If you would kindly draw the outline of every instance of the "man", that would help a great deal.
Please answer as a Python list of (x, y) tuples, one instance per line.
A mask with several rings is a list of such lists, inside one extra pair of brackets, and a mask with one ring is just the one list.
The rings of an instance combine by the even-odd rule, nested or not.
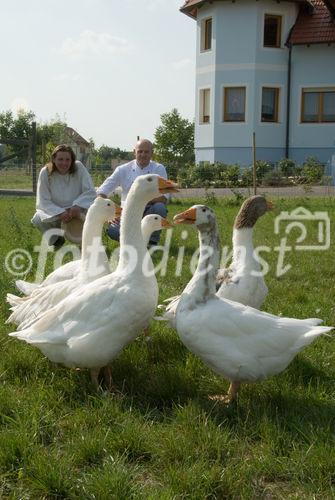
[[(167, 178), (166, 170), (164, 166), (151, 160), (153, 149), (152, 143), (146, 139), (141, 139), (136, 144), (134, 151), (135, 159), (127, 163), (117, 167), (111, 176), (109, 176), (97, 190), (97, 195), (107, 198), (117, 187), (121, 187), (122, 191), (121, 196), (121, 206), (123, 206), (131, 186), (136, 178), (141, 175), (145, 175), (151, 173), (160, 175), (162, 177)], [(166, 217), (167, 213), (167, 205), (168, 195), (163, 195), (150, 201), (146, 207), (143, 216), (150, 214), (157, 214)], [(110, 238), (119, 241), (120, 222), (116, 220), (111, 223), (107, 231)], [(150, 245), (157, 245), (160, 237), (160, 231), (155, 231), (150, 238)]]

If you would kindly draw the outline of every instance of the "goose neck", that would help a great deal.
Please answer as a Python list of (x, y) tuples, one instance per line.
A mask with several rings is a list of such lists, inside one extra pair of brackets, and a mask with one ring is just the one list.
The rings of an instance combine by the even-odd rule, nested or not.
[(120, 230), (120, 257), (118, 266), (118, 270), (122, 270), (129, 265), (129, 259), (136, 258), (136, 263), (133, 269), (137, 270), (142, 268), (142, 264), (146, 251), (146, 246), (142, 235), (141, 226), (141, 221), (146, 202), (147, 201), (139, 200), (134, 196), (130, 196), (128, 195), (122, 215)]
[[(104, 221), (93, 217), (89, 212), (88, 214), (83, 228), (82, 243), (82, 265), (85, 266), (90, 260), (92, 256), (92, 252), (96, 253), (99, 252), (98, 258), (100, 256), (102, 245), (101, 234)], [(104, 256), (106, 257), (104, 249), (103, 250)]]
[(236, 229), (236, 227), (233, 231), (233, 236), (232, 240), (233, 244), (233, 260), (238, 257), (240, 253), (240, 249), (243, 248), (246, 254), (252, 254), (254, 249), (253, 246), (253, 228), (248, 228)]
[(189, 307), (197, 303), (205, 302), (210, 298), (216, 294), (216, 288), (215, 279), (219, 265), (220, 257), (220, 241), (218, 233), (216, 221), (215, 221), (209, 226), (199, 227), (199, 258), (196, 270), (191, 280), (185, 290), (188, 297)]

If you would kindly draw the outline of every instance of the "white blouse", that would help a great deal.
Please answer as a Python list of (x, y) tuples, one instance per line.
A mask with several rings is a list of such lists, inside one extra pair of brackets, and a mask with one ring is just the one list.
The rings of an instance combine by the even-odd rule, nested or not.
[(92, 179), (86, 168), (80, 161), (76, 161), (76, 171), (72, 174), (68, 174), (62, 175), (55, 171), (50, 175), (46, 166), (41, 169), (38, 180), (37, 188), (36, 211), (42, 221), (54, 218), (68, 208), (75, 205), (87, 210), (96, 197), (96, 194)]

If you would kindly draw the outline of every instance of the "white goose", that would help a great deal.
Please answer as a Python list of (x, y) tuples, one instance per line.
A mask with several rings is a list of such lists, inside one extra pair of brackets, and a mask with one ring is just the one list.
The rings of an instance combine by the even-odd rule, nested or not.
[(39, 348), (51, 361), (63, 364), (68, 367), (90, 368), (92, 381), (97, 387), (100, 368), (107, 366), (120, 352), (131, 341), (147, 326), (157, 306), (158, 292), (157, 280), (154, 273), (143, 273), (142, 266), (147, 250), (141, 231), (141, 219), (146, 204), (152, 199), (164, 193), (177, 191), (175, 184), (154, 174), (137, 177), (129, 191), (123, 211), (120, 235), (120, 258), (116, 271), (76, 290), (64, 300), (45, 313), (40, 319), (27, 329), (9, 334)]
[(77, 274), (72, 278), (34, 290), (28, 297), (18, 297), (11, 294), (7, 294), (7, 300), (12, 306), (12, 313), (6, 323), (16, 323), (21, 329), (27, 327), (46, 311), (55, 305), (68, 295), (79, 286), (92, 281), (110, 272), (109, 263), (105, 249), (102, 243), (101, 233), (104, 222), (116, 216), (120, 216), (121, 212), (121, 208), (116, 205), (110, 200), (97, 197), (88, 210), (83, 228), (82, 247), (82, 252), (81, 259), (75, 262), (77, 265)]
[[(84, 253), (87, 252), (87, 248), (91, 246), (94, 240), (94, 251), (97, 258), (97, 269), (101, 269), (100, 277), (101, 276), (109, 272), (109, 263), (102, 241), (101, 233), (102, 231), (102, 226), (105, 221), (96, 216), (89, 210), (85, 220), (83, 231), (82, 247)], [(56, 283), (77, 277), (81, 270), (82, 263), (81, 258), (64, 264), (53, 271), (40, 283), (33, 283), (23, 280), (18, 280), (15, 282), (16, 286), (23, 294), (28, 296), (35, 290), (43, 288)], [(100, 200), (103, 198), (97, 197), (92, 205), (92, 209), (98, 210), (104, 206)], [(118, 206), (115, 205), (115, 217), (119, 217), (121, 210)], [(105, 200), (107, 204), (111, 200)], [(87, 217), (91, 213), (91, 217)]]
[[(19, 325), (20, 330), (26, 328), (39, 319), (45, 312), (65, 298), (70, 293), (83, 284), (93, 281), (99, 277), (107, 275), (110, 271), (107, 255), (103, 249), (106, 259), (99, 258), (98, 254), (94, 253), (98, 258), (97, 270), (101, 270), (95, 279), (93, 272), (81, 274), (81, 268), (78, 269), (78, 276), (64, 282), (60, 282), (54, 285), (50, 285), (43, 290), (34, 291), (29, 297), (19, 298), (23, 301), (15, 306), (13, 312), (6, 323), (15, 322), (22, 319)], [(149, 240), (153, 232), (171, 227), (169, 221), (156, 214), (149, 214), (144, 217), (141, 222), (141, 230), (145, 244), (148, 245)], [(145, 264), (150, 272), (153, 269), (150, 255), (148, 254), (145, 260)], [(116, 213), (120, 214), (120, 208), (116, 206)], [(106, 205), (108, 200), (103, 200)], [(102, 246), (101, 237), (99, 241)], [(86, 265), (85, 269), (90, 266)]]
[(29, 282), (24, 280), (16, 280), (15, 284), (18, 290), (25, 295), (28, 296), (35, 290), (40, 289), (53, 284), (66, 280), (70, 279), (76, 276), (79, 271), (80, 265), (80, 258), (72, 261), (68, 262), (57, 268), (48, 275), (42, 282), (38, 283)]
[(232, 243), (233, 243), (233, 256), (231, 265), (226, 269), (219, 269), (216, 278), (216, 282), (217, 296), (235, 301), (255, 308), (260, 309), (268, 293), (268, 287), (266, 286), (259, 261), (255, 257), (253, 242), (253, 232), (254, 226), (258, 219), (269, 210), (273, 209), (273, 204), (260, 195), (255, 195), (244, 201), (236, 218), (234, 223)]
[(236, 396), (241, 382), (256, 382), (278, 373), (285, 369), (297, 353), (319, 336), (330, 331), (333, 327), (317, 326), (322, 320), (312, 318), (303, 320), (279, 317), (256, 310), (256, 309), (216, 296), (215, 278), (219, 262), (219, 252), (220, 246), (215, 215), (211, 209), (202, 205), (197, 205), (184, 212), (175, 216), (174, 223), (194, 224), (199, 231), (200, 255), (196, 272), (186, 287), (180, 298), (176, 313), (176, 329), (183, 343), (216, 372), (229, 379), (231, 383), (227, 396), (219, 398), (230, 403)]
[[(273, 209), (273, 204), (260, 195), (255, 195), (244, 201), (235, 219), (234, 224), (232, 243), (233, 243), (233, 257), (231, 265), (227, 268), (219, 269), (216, 278), (216, 290), (219, 297), (231, 300), (259, 309), (263, 303), (268, 292), (268, 288), (260, 271), (260, 265), (254, 254), (253, 237), (253, 232), (254, 226), (258, 219), (268, 211)], [(164, 314), (156, 319), (165, 320), (169, 321), (171, 326), (175, 329), (175, 317), (180, 295), (166, 299), (164, 302), (159, 308), (164, 310)]]
[(144, 216), (141, 222), (141, 230), (144, 242), (146, 246), (148, 246), (150, 238), (153, 232), (160, 230), (165, 229), (172, 227), (169, 221), (157, 214), (149, 214)]

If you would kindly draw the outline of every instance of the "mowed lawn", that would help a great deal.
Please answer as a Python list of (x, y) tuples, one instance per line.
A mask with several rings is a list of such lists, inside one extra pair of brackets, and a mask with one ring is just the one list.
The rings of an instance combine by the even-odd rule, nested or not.
[[(207, 395), (227, 391), (228, 382), (214, 373), (184, 347), (175, 332), (164, 323), (152, 321), (150, 343), (140, 336), (112, 363), (113, 377), (119, 392), (115, 394), (95, 393), (87, 372), (72, 370), (52, 364), (35, 348), (7, 336), (16, 326), (4, 324), (10, 310), (4, 299), (7, 292), (16, 293), (14, 278), (6, 269), (10, 261), (8, 254), (18, 247), (31, 253), (33, 264), (27, 279), (34, 280), (38, 257), (33, 247), (40, 242), (40, 235), (29, 223), (35, 200), (4, 197), (0, 199), (1, 227), (1, 265), (0, 408), (0, 499), (117, 499), (333, 499), (335, 493), (335, 336), (319, 338), (299, 355), (283, 373), (259, 384), (242, 386), (238, 402), (227, 407), (208, 399)], [(259, 220), (254, 233), (254, 245), (268, 247), (260, 253), (270, 266), (266, 277), (269, 293), (263, 308), (266, 312), (299, 318), (321, 317), (327, 325), (335, 325), (335, 199), (305, 199), (275, 200), (276, 209)], [(178, 226), (173, 230), (166, 274), (157, 273), (161, 300), (181, 292), (191, 276), (189, 263), (198, 245), (196, 232), (189, 227)], [(330, 219), (330, 248), (326, 250), (295, 250), (296, 242), (302, 231), (296, 226), (286, 235), (287, 222), (280, 225), (280, 234), (274, 234), (274, 220), (283, 211), (290, 212), (300, 206), (312, 212), (326, 212)], [(223, 246), (230, 247), (233, 220), (241, 204), (236, 199), (212, 200), (208, 201), (217, 214)], [(306, 222), (307, 233), (302, 245), (321, 245), (327, 229), (320, 233), (317, 220)], [(292, 265), (286, 273), (277, 277), (278, 249), (284, 236), (292, 250), (286, 252), (281, 266)], [(169, 218), (193, 204), (204, 200), (184, 200), (170, 205)], [(108, 252), (113, 252), (117, 245), (104, 237)], [(47, 273), (53, 268), (54, 254), (48, 254)], [(161, 255), (157, 250), (154, 260), (159, 265)], [(181, 266), (181, 247), (185, 247)]]

